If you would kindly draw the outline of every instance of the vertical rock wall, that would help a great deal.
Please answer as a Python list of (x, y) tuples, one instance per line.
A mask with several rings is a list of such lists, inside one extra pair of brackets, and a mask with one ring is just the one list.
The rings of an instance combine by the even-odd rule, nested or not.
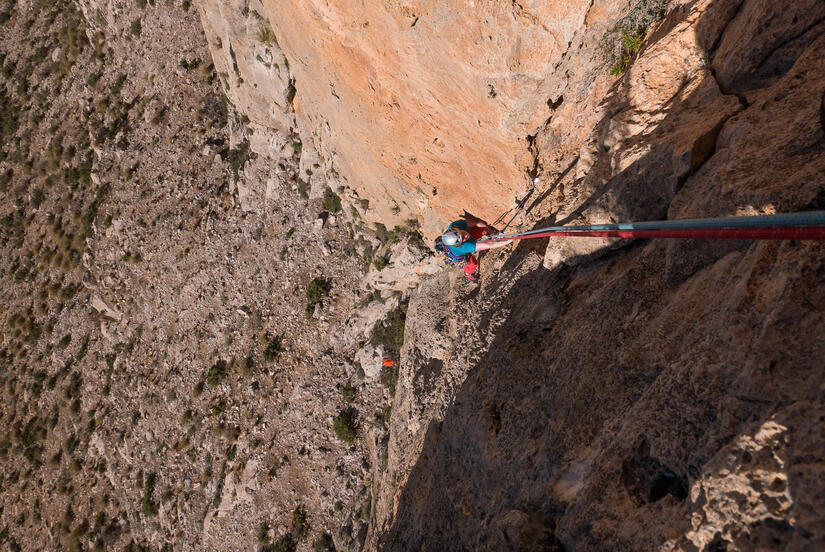
[[(524, 186), (528, 171), (535, 169), (535, 155), (530, 149), (531, 139), (550, 117), (559, 97), (556, 69), (570, 48), (597, 49), (597, 40), (582, 45), (582, 30), (593, 27), (603, 28), (624, 2), (601, 2), (592, 10), (590, 1), (556, 2), (447, 1), (345, 2), (265, 0), (239, 4), (225, 0), (202, 1), (205, 25), (245, 31), (244, 44), (226, 44), (212, 53), (223, 60), (231, 91), (236, 89), (238, 75), (264, 76), (255, 90), (247, 86), (246, 99), (230, 95), (255, 123), (267, 116), (277, 118), (272, 103), (282, 108), (284, 83), (294, 82), (295, 97), (288, 96), (303, 143), (318, 149), (320, 164), (343, 187), (370, 201), (374, 217), (390, 224), (416, 218), (426, 232), (433, 232), (462, 209), (492, 220), (508, 207), (513, 194)], [(245, 69), (262, 62), (254, 55), (258, 50), (272, 53), (278, 47), (288, 62), (290, 77), (278, 75), (272, 88), (272, 71)], [(274, 42), (267, 47), (249, 43), (260, 40), (260, 28), (271, 25)], [(230, 8), (256, 14), (241, 23)], [(590, 59), (580, 69), (593, 69)]]

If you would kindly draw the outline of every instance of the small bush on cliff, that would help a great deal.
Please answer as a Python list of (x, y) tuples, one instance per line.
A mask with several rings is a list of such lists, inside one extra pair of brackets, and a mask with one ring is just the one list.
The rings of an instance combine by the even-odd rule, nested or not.
[(342, 203), (340, 197), (327, 186), (324, 191), (323, 202), (323, 209), (332, 213), (336, 213), (342, 211)]
[(342, 398), (348, 403), (353, 403), (357, 395), (357, 389), (348, 381), (341, 390), (342, 394)]
[(258, 34), (258, 38), (262, 43), (267, 44), (276, 44), (276, 37), (271, 27), (267, 24), (263, 24), (259, 29)]
[(145, 478), (144, 485), (144, 493), (142, 501), (142, 509), (144, 516), (149, 517), (157, 516), (158, 510), (158, 506), (152, 497), (156, 483), (156, 473), (151, 473)]
[(661, 20), (666, 11), (669, 0), (640, 0), (623, 19), (616, 23), (602, 38), (602, 46), (610, 67), (610, 74), (616, 76), (621, 75), (626, 69), (633, 55), (638, 51), (651, 24)]
[(380, 376), (380, 381), (387, 389), (391, 398), (394, 397), (398, 376), (398, 366), (397, 363), (390, 366), (383, 366)]
[(337, 437), (346, 443), (351, 444), (354, 442), (357, 435), (357, 429), (356, 414), (354, 409), (350, 408), (341, 411), (334, 419), (334, 430)]
[(279, 354), (284, 351), (282, 341), (280, 337), (275, 337), (270, 339), (269, 339), (263, 353), (264, 360), (267, 362), (274, 362)]
[(288, 533), (283, 536), (273, 543), (269, 543), (263, 544), (258, 548), (259, 552), (296, 552), (297, 544), (290, 533)]
[(307, 317), (312, 317), (316, 305), (321, 303), (325, 298), (329, 296), (329, 292), (331, 287), (329, 283), (324, 280), (319, 278), (314, 278), (307, 286), (305, 293), (307, 303), (305, 307), (305, 310)]
[(295, 539), (302, 540), (309, 528), (306, 511), (303, 506), (297, 506), (293, 512), (293, 528), (295, 535)]
[(209, 369), (206, 376), (206, 382), (210, 387), (214, 387), (221, 383), (226, 378), (228, 367), (226, 361), (220, 360)]
[(313, 548), (313, 552), (335, 552), (336, 549), (331, 535), (325, 532), (319, 537), (314, 541)]
[(370, 334), (370, 343), (374, 346), (383, 346), (386, 356), (398, 359), (400, 354), (400, 350), (404, 341), (404, 333), (407, 310), (407, 303), (401, 303), (396, 309), (387, 314), (385, 318), (377, 323), (373, 328)]

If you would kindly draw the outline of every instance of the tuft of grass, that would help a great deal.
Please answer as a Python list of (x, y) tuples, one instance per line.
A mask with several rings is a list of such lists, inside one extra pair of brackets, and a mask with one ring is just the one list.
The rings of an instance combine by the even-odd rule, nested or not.
[(614, 25), (602, 38), (602, 46), (607, 60), (610, 66), (609, 73), (615, 76), (621, 75), (627, 68), (633, 56), (640, 48), (650, 26), (654, 23), (662, 19), (667, 9), (669, 0), (639, 0), (628, 14)]
[(257, 37), (258, 37), (259, 41), (265, 44), (277, 44), (277, 40), (273, 30), (268, 24), (262, 24), (259, 29)]
[(390, 397), (394, 397), (398, 378), (398, 364), (396, 363), (389, 367), (385, 366), (382, 369), (380, 376), (380, 381), (388, 390)]
[(142, 31), (142, 27), (141, 20), (138, 18), (131, 22), (130, 29), (131, 34), (136, 37), (140, 37)]
[(335, 549), (334, 542), (332, 537), (329, 533), (325, 532), (314, 541), (313, 546), (313, 552), (335, 552), (336, 548)]
[(296, 183), (297, 191), (300, 197), (304, 199), (308, 199), (309, 195), (309, 185), (303, 179), (299, 177)]
[(229, 149), (227, 155), (227, 160), (232, 170), (235, 179), (237, 180), (239, 172), (249, 159), (251, 155), (249, 148), (249, 141), (244, 140), (238, 144), (236, 148)]
[(357, 435), (357, 429), (356, 412), (352, 407), (341, 411), (334, 419), (334, 424), (333, 428), (337, 437), (348, 444), (354, 443)]
[(293, 528), (296, 538), (300, 540), (305, 536), (309, 528), (306, 511), (303, 506), (297, 506), (293, 512), (292, 520), (293, 522)]

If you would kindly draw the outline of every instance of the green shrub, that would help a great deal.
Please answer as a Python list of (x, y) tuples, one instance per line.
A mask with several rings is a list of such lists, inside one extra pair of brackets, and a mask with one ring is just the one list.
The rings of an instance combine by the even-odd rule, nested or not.
[(132, 35), (136, 37), (140, 37), (142, 30), (142, 26), (139, 18), (132, 21), (130, 27), (130, 31)]
[(309, 528), (307, 521), (307, 516), (305, 508), (302, 506), (298, 506), (293, 512), (292, 520), (293, 522), (293, 528), (296, 538), (300, 540), (305, 535)]
[(110, 92), (113, 97), (119, 97), (126, 80), (126, 75), (120, 74), (110, 88)]
[(144, 482), (144, 493), (142, 501), (142, 510), (145, 517), (152, 517), (158, 514), (158, 504), (152, 499), (152, 497), (156, 483), (156, 473), (151, 473), (146, 478)]
[(669, 0), (640, 0), (634, 6), (629, 13), (612, 27), (602, 38), (602, 46), (610, 67), (610, 74), (616, 76), (621, 75), (627, 68), (633, 55), (638, 51), (649, 28), (653, 23), (661, 20), (667, 9)]
[(214, 387), (221, 383), (225, 378), (227, 374), (228, 368), (226, 361), (219, 360), (211, 367), (209, 369), (206, 376), (206, 382), (210, 387)]
[(245, 139), (235, 148), (228, 150), (227, 156), (227, 160), (233, 172), (235, 179), (237, 179), (240, 170), (248, 160), (250, 157), (249, 142)]
[(351, 444), (355, 441), (357, 434), (357, 430), (356, 413), (354, 409), (350, 408), (341, 411), (334, 419), (334, 430), (337, 437), (346, 443)]
[(331, 287), (330, 283), (320, 278), (314, 278), (307, 286), (305, 293), (307, 303), (305, 309), (306, 314), (308, 317), (312, 317), (316, 305), (321, 303), (329, 294)]
[(257, 539), (260, 544), (264, 544), (268, 543), (269, 539), (268, 534), (270, 527), (268, 523), (262, 522), (259, 526), (257, 533)]
[(398, 243), (405, 232), (405, 229), (399, 226), (395, 226), (391, 231), (386, 228), (386, 226), (381, 223), (375, 223), (375, 234), (381, 243), (385, 244), (389, 243), (394, 244)]
[(401, 303), (397, 308), (392, 311), (382, 320), (375, 324), (370, 334), (370, 343), (374, 346), (384, 346), (385, 355), (398, 359), (404, 340), (404, 333), (407, 308), (407, 303)]
[(307, 183), (303, 179), (299, 177), (296, 183), (298, 195), (307, 200), (309, 196), (308, 190), (309, 192), (309, 187)]
[(282, 345), (282, 341), (280, 337), (274, 337), (268, 341), (263, 353), (264, 360), (267, 362), (274, 362), (278, 355), (284, 350)]
[(251, 376), (254, 370), (254, 360), (252, 355), (248, 355), (242, 362), (240, 367), (241, 375), (245, 377)]
[(267, 44), (276, 44), (277, 42), (276, 37), (271, 27), (267, 24), (262, 24), (259, 29), (258, 34), (258, 38), (262, 43)]
[(342, 203), (340, 197), (327, 186), (324, 191), (323, 199), (323, 203), (322, 205), (323, 209), (332, 213), (336, 213), (342, 211)]
[(329, 533), (325, 532), (321, 536), (316, 539), (313, 544), (313, 552), (335, 552), (336, 549), (332, 537)]
[(266, 545), (260, 548), (260, 552), (294, 552), (297, 548), (297, 544), (290, 533), (287, 533), (272, 544)]
[(398, 378), (398, 369), (397, 363), (390, 366), (384, 366), (381, 371), (380, 378), (381, 383), (389, 390), (390, 397), (394, 397)]

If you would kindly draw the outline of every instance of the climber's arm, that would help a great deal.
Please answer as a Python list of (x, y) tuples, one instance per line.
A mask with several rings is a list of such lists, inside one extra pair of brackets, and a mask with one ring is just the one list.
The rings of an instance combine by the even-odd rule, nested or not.
[(512, 240), (501, 241), (485, 240), (477, 241), (475, 250), (480, 251), (502, 247), (508, 245)]

